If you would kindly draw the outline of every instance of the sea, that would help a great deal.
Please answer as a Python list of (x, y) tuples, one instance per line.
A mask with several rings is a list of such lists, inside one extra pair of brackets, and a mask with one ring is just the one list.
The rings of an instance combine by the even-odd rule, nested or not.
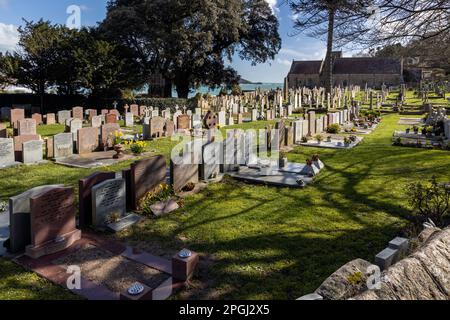
[[(258, 89), (265, 90), (274, 90), (279, 88), (282, 89), (283, 87), (283, 83), (253, 83), (251, 84), (240, 84), (242, 91), (254, 91)], [(221, 90), (221, 88), (212, 89), (208, 87), (204, 86), (203, 86), (199, 88), (190, 92), (189, 97), (190, 98), (194, 97), (197, 93), (208, 94), (215, 96), (219, 94)], [(173, 90), (172, 97), (177, 97), (177, 93), (176, 90)]]

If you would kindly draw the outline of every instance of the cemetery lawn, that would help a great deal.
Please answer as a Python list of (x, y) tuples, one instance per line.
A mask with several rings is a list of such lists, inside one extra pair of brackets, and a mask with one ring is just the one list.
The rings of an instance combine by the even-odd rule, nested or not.
[[(307, 157), (319, 152), (326, 167), (317, 178), (315, 184), (304, 189), (273, 188), (243, 184), (226, 178), (224, 182), (210, 185), (199, 194), (186, 198), (182, 210), (160, 219), (151, 219), (117, 236), (122, 240), (154, 253), (169, 256), (185, 246), (200, 253), (202, 257), (198, 276), (189, 289), (175, 297), (182, 299), (294, 299), (312, 292), (330, 275), (345, 263), (357, 258), (373, 261), (373, 257), (393, 238), (400, 235), (408, 236), (410, 212), (406, 196), (408, 184), (429, 179), (433, 174), (441, 181), (450, 181), (450, 157), (448, 151), (419, 149), (391, 146), (392, 132), (402, 127), (397, 124), (400, 116), (391, 114), (384, 117), (377, 130), (353, 150), (333, 150), (298, 147), (288, 155), (290, 161), (303, 163)], [(97, 170), (72, 169), (52, 164), (0, 170), (0, 199), (5, 200), (35, 186), (60, 183), (77, 187), (78, 180)], [(26, 279), (33, 276), (17, 268), (13, 268), (7, 260), (0, 258), (0, 299), (12, 292), (17, 284), (4, 278)], [(169, 155), (174, 143), (165, 139), (149, 143), (154, 152)], [(39, 297), (41, 291), (23, 292), (10, 295), (19, 298)], [(118, 170), (129, 166), (129, 162), (102, 170)], [(61, 289), (60, 297), (65, 298), (65, 291)], [(237, 127), (249, 127), (245, 124)]]

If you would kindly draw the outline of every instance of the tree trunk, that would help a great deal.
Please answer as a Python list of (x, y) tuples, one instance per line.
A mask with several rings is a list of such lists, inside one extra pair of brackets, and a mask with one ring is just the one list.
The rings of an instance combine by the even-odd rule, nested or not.
[(178, 94), (178, 98), (180, 98), (187, 99), (189, 94), (189, 83), (187, 80), (181, 79), (177, 79), (175, 82), (177, 94)]
[(327, 43), (327, 51), (325, 64), (324, 77), (326, 93), (332, 93), (333, 83), (333, 67), (334, 63), (332, 55), (333, 51), (334, 31), (335, 13), (334, 9), (330, 9), (329, 12), (328, 36)]

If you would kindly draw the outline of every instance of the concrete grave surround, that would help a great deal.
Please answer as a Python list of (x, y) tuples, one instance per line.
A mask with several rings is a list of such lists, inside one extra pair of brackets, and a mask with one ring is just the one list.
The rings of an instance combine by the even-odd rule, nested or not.
[[(92, 187), (92, 217), (93, 225), (101, 228), (105, 227), (110, 223), (115, 222), (126, 216), (126, 185), (124, 179), (110, 179), (102, 182)], [(111, 219), (114, 216), (116, 220)]]
[(0, 169), (3, 168), (8, 167), (15, 164), (14, 140), (9, 138), (0, 138)]
[(9, 252), (13, 253), (17, 253), (25, 250), (26, 246), (31, 245), (30, 206), (30, 198), (47, 191), (55, 188), (62, 187), (62, 185), (51, 185), (47, 186), (42, 186), (31, 189), (19, 195), (9, 198), (10, 233), (10, 243)]
[(81, 238), (81, 232), (76, 229), (76, 224), (74, 194), (74, 188), (57, 187), (41, 193), (37, 195), (30, 197), (30, 207), (31, 245), (26, 247), (26, 255), (34, 259), (64, 250)]
[(140, 199), (160, 185), (166, 182), (167, 169), (166, 168), (166, 161), (164, 156), (155, 156), (150, 158), (139, 161), (131, 165), (129, 180), (127, 183), (127, 191), (130, 195), (130, 208), (137, 211)]
[(39, 163), (43, 162), (43, 144), (44, 142), (40, 140), (35, 140), (33, 141), (24, 142), (23, 145), (23, 163), (26, 164), (30, 164)]
[(67, 157), (72, 155), (73, 153), (73, 137), (72, 133), (60, 133), (62, 134), (58, 134), (53, 137), (53, 156), (55, 159)]

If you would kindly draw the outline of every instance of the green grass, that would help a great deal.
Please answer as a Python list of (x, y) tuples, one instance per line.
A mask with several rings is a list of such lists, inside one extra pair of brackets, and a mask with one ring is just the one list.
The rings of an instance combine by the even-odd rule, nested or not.
[[(288, 156), (290, 161), (303, 163), (307, 157), (319, 152), (326, 167), (317, 178), (315, 184), (304, 189), (271, 188), (244, 184), (227, 179), (222, 183), (209, 185), (203, 192), (186, 199), (184, 208), (174, 214), (155, 220), (150, 220), (118, 236), (122, 240), (152, 252), (157, 247), (170, 252), (187, 247), (202, 254), (199, 279), (189, 291), (190, 298), (249, 299), (294, 299), (313, 291), (332, 273), (352, 259), (361, 258), (373, 261), (374, 255), (383, 249), (392, 238), (403, 233), (409, 222), (410, 211), (407, 204), (407, 187), (410, 183), (436, 175), (440, 181), (449, 181), (450, 155), (448, 151), (419, 149), (391, 146), (392, 131), (400, 128), (398, 115), (387, 115), (376, 131), (370, 135), (357, 147), (351, 150), (332, 150), (297, 147)], [(55, 183), (62, 183), (75, 186), (79, 178), (87, 176), (92, 170), (71, 169), (50, 164), (39, 166), (0, 170), (0, 192), (2, 200), (34, 186)], [(149, 143), (154, 152), (168, 155), (175, 142), (164, 139)], [(11, 290), (0, 268), (0, 297), (5, 296), (4, 290)], [(115, 170), (127, 167), (129, 162), (104, 169)], [(13, 273), (18, 277), (25, 276), (18, 270)], [(250, 123), (234, 127), (248, 127)], [(257, 126), (265, 127), (263, 121)]]
[(60, 287), (55, 285), (33, 273), (26, 271), (12, 262), (4, 259), (0, 259), (0, 271), (1, 275), (0, 282), (0, 300), (70, 300), (79, 299), (79, 297)]

